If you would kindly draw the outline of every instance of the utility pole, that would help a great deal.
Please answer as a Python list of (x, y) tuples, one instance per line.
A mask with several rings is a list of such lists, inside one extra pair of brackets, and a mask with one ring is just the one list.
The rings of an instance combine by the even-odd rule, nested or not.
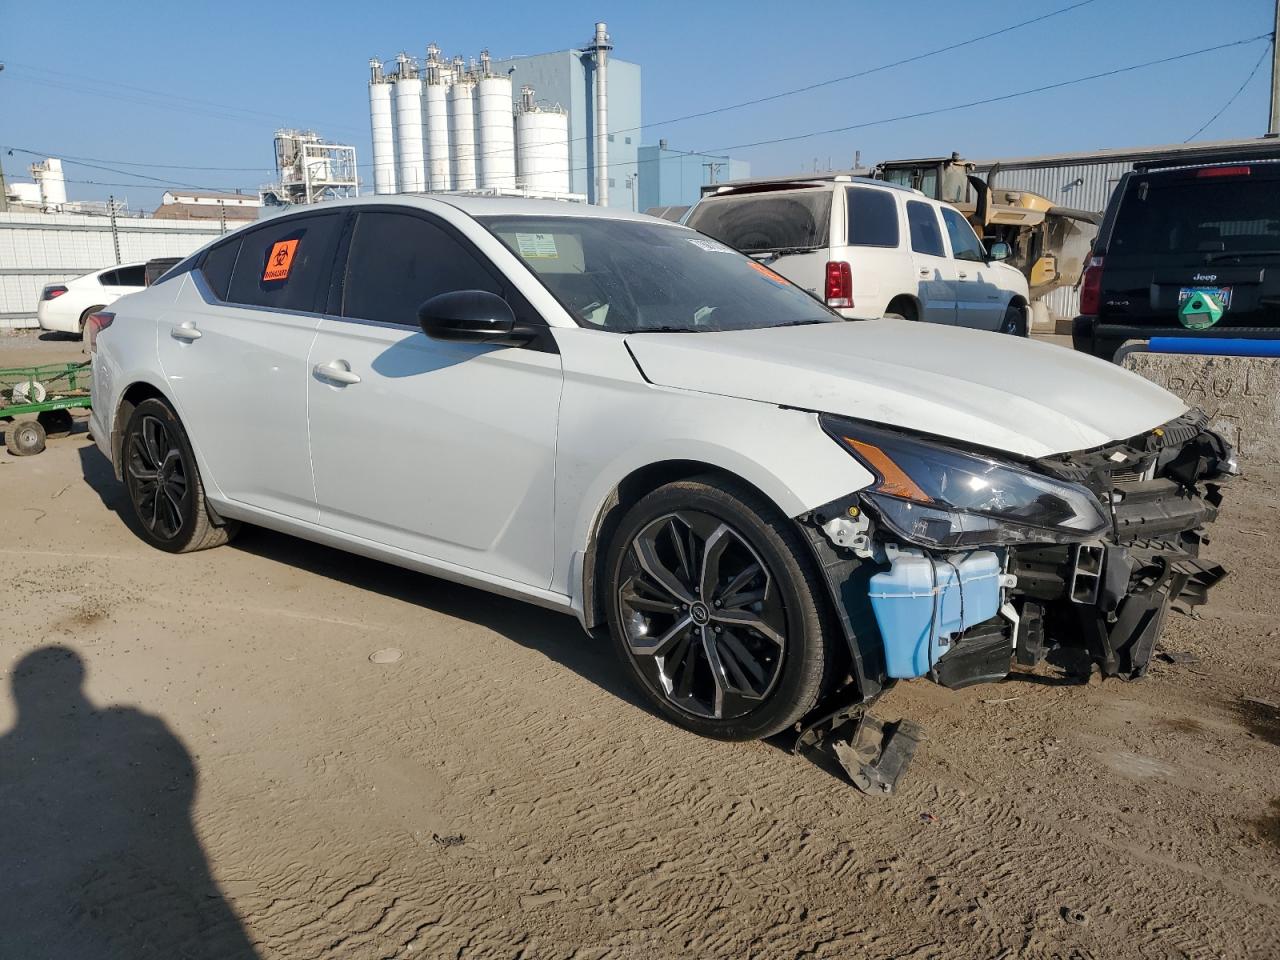
[(1280, 34), (1280, 0), (1276, 0), (1274, 31), (1272, 36), (1273, 56), (1269, 121), (1268, 135), (1273, 136), (1280, 135), (1280, 43), (1277, 38)]
[[(0, 213), (8, 212), (7, 189), (3, 168), (3, 158), (0, 156)], [(4, 64), (0, 61), (0, 72), (4, 71)]]

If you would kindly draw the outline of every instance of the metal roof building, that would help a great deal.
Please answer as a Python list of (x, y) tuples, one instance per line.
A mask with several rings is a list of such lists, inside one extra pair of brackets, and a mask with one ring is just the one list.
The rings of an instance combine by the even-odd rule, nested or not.
[[(1041, 195), (1058, 205), (1099, 212), (1103, 210), (1120, 178), (1142, 162), (1177, 160), (1192, 163), (1221, 159), (1247, 158), (1252, 155), (1280, 155), (1280, 139), (1265, 137), (1132, 148), (1106, 149), (1086, 152), (993, 160), (977, 161), (977, 173), (988, 179), (995, 171), (995, 184), (1005, 189), (1021, 189)], [(1078, 311), (1078, 293), (1070, 287), (1051, 291), (1046, 299), (1051, 315), (1058, 318), (1070, 318)]]

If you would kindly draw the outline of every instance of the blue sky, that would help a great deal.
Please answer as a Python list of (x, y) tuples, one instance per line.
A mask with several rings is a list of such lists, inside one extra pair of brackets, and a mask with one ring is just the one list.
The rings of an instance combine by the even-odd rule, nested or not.
[[(977, 3), (887, 0), (835, 2), (635, 2), (451, 3), (393, 0), (370, 3), (175, 3), (0, 0), (0, 62), (0, 139), (6, 176), (23, 180), (32, 156), (7, 150), (15, 147), (90, 159), (176, 184), (252, 189), (271, 179), (273, 130), (282, 125), (312, 128), (331, 140), (355, 143), (362, 164), (370, 153), (366, 87), (368, 56), (389, 59), (402, 48), (417, 54), (432, 40), (452, 54), (475, 55), (486, 46), (498, 57), (563, 49), (584, 43), (596, 18), (608, 21), (617, 57), (642, 64), (646, 124), (868, 69), (1068, 6), (1073, 0), (983, 0)], [(755, 107), (645, 129), (644, 143), (665, 137), (674, 148), (703, 150), (841, 126), (982, 99), (1269, 32), (1275, 8), (1270, 0), (1096, 0), (1082, 8), (962, 50)], [(1225, 104), (1263, 54), (1265, 40), (1250, 45), (997, 104), (736, 152), (760, 175), (850, 163), (856, 149), (865, 161), (960, 152), (974, 159), (1183, 141)], [(165, 184), (66, 163), (71, 199), (126, 196), (134, 208), (154, 206)], [(1200, 139), (1260, 135), (1267, 124), (1268, 58), (1246, 89)], [(113, 160), (181, 165), (208, 170), (124, 167)]]

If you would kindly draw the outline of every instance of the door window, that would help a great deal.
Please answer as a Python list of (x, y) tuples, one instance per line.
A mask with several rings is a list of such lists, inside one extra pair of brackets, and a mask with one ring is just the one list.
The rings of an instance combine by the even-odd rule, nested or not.
[(933, 207), (923, 202), (913, 200), (906, 203), (912, 250), (918, 253), (939, 257), (946, 256), (936, 214)]
[(241, 246), (241, 237), (212, 247), (205, 255), (199, 269), (209, 287), (217, 298), (223, 301), (227, 300), (231, 277)]
[(132, 286), (141, 287), (145, 285), (145, 268), (141, 266), (121, 267), (103, 278), (104, 285), (115, 286)]
[(956, 210), (944, 207), (941, 212), (946, 226), (954, 258), (958, 260), (985, 262), (986, 253), (968, 221)]
[(846, 190), (848, 233), (848, 244), (859, 246), (897, 247), (899, 243), (899, 227), (897, 205), (894, 197), (889, 191), (873, 189), (851, 188)]
[(494, 276), (475, 255), (443, 228), (418, 215), (376, 211), (359, 214), (347, 261), (342, 316), (417, 327), (418, 308), (427, 300), (441, 293), (476, 289), (501, 294), (502, 290)]
[(227, 300), (231, 303), (318, 313), (323, 310), (328, 294), (336, 245), (344, 217), (342, 212), (298, 217), (283, 217), (245, 234), (241, 240), (240, 253), (232, 270)]

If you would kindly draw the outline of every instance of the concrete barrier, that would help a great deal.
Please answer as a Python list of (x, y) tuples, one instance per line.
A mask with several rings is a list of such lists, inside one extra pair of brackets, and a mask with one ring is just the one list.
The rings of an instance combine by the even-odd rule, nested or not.
[(1209, 416), (1211, 425), (1231, 441), (1236, 448), (1243, 469), (1246, 473), (1280, 467), (1280, 360), (1245, 357), (1167, 354), (1136, 352), (1123, 357), (1123, 366), (1172, 391), (1190, 405), (1203, 409)]

